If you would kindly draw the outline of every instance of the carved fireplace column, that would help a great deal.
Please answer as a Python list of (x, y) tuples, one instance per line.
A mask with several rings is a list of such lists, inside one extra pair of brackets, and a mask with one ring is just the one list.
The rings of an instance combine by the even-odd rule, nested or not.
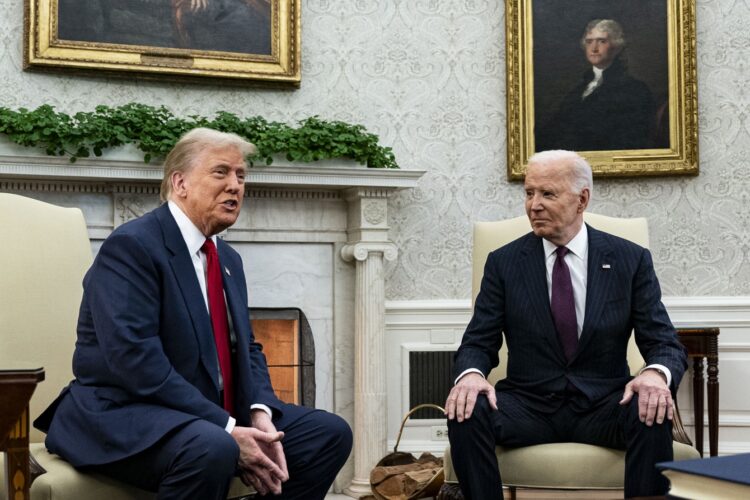
[(355, 284), (354, 341), (354, 477), (344, 493), (356, 498), (370, 492), (369, 476), (371, 470), (386, 453), (387, 427), (384, 306), (385, 294), (383, 264), (385, 259), (394, 260), (397, 255), (396, 246), (388, 240), (387, 211), (387, 197), (393, 190), (365, 188), (354, 188), (346, 191), (346, 199), (348, 203), (348, 243), (342, 248), (341, 255), (346, 262), (354, 261), (356, 266)]

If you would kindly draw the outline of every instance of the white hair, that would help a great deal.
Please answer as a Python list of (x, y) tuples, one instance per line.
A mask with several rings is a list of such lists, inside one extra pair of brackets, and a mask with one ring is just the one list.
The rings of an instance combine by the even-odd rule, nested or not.
[(594, 19), (587, 24), (580, 42), (582, 48), (585, 48), (585, 38), (592, 30), (596, 29), (608, 33), (610, 42), (618, 51), (625, 47), (626, 43), (624, 32), (621, 26), (617, 21), (610, 19)]
[(575, 152), (564, 150), (548, 150), (536, 153), (529, 158), (528, 165), (534, 164), (551, 165), (556, 164), (560, 166), (570, 166), (570, 183), (573, 190), (576, 194), (580, 194), (587, 187), (590, 194), (593, 193), (593, 176), (590, 164), (582, 157)]

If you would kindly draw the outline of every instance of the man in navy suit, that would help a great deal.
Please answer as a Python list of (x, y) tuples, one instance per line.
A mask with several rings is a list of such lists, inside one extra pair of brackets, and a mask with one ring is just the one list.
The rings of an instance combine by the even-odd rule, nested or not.
[[(668, 484), (654, 467), (656, 462), (672, 460), (671, 424), (674, 392), (686, 368), (686, 355), (666, 312), (649, 251), (633, 243), (587, 226), (582, 220), (593, 187), (591, 167), (582, 157), (570, 151), (546, 151), (530, 157), (525, 180), (525, 207), (533, 231), (489, 254), (473, 315), (455, 357), (456, 382), (446, 401), (452, 459), (464, 495), (471, 499), (502, 498), (502, 485), (494, 449), (496, 445), (520, 446), (569, 441), (626, 449), (625, 497), (665, 494)], [(509, 349), (507, 376), (494, 387), (485, 378), (497, 363), (503, 333)], [(647, 366), (633, 379), (626, 360), (627, 345), (632, 330)]]
[[(247, 311), (248, 297), (241, 257), (215, 235), (231, 226), (238, 218), (243, 199), (247, 156), (255, 151), (254, 146), (236, 135), (196, 128), (184, 136), (166, 158), (161, 196), (164, 203), (157, 209), (116, 229), (103, 243), (85, 279), (73, 365), (75, 378), (34, 424), (47, 433), (46, 446), (81, 470), (104, 474), (158, 494), (158, 499), (226, 499), (231, 478), (238, 475), (265, 497), (322, 499), (351, 451), (351, 428), (339, 417), (322, 411), (283, 403), (274, 396), (261, 346), (254, 342)], [(218, 262), (212, 278), (210, 262), (218, 248)], [(213, 321), (226, 313), (223, 329)]]

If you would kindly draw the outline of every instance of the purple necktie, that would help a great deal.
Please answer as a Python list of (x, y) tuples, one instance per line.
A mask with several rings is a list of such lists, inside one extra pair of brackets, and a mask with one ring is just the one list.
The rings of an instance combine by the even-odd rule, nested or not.
[(565, 247), (559, 247), (555, 250), (557, 254), (552, 273), (552, 284), (551, 305), (552, 315), (561, 345), (568, 361), (572, 359), (577, 348), (578, 338), (576, 315), (573, 288), (569, 269), (565, 262), (564, 257), (570, 251)]

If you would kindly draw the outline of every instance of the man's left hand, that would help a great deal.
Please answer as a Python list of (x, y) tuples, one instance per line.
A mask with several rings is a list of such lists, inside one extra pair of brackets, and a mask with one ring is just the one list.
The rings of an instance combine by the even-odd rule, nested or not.
[(640, 420), (648, 426), (652, 426), (655, 419), (658, 424), (663, 423), (665, 417), (672, 421), (673, 416), (674, 406), (670, 390), (663, 376), (657, 371), (653, 369), (646, 369), (625, 386), (624, 394), (620, 404), (623, 405), (629, 403), (635, 393), (638, 393), (639, 416)]
[[(266, 442), (257, 441), (257, 443), (262, 452), (280, 468), (284, 476), (281, 482), (285, 481), (289, 476), (283, 445), (280, 441)], [(253, 427), (264, 432), (271, 433), (276, 433), (277, 431), (269, 415), (263, 410), (256, 409), (251, 411), (251, 419)], [(244, 471), (243, 480), (249, 480), (254, 476), (262, 483), (266, 481), (276, 482), (276, 480), (268, 472), (259, 467), (252, 467), (248, 470)], [(255, 487), (255, 481), (250, 481)], [(280, 481), (277, 486), (281, 486)]]

